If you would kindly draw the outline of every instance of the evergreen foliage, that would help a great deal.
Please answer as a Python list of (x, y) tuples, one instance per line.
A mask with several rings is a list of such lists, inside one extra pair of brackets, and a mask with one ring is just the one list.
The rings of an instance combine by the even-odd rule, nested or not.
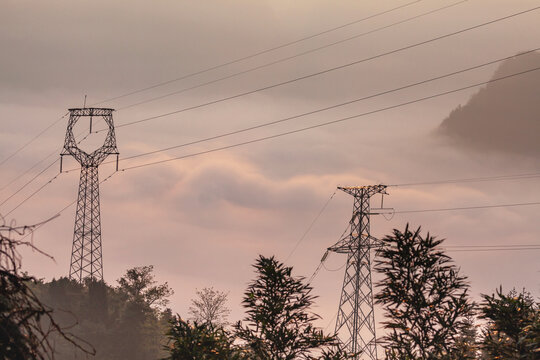
[[(55, 309), (54, 319), (64, 326), (69, 326), (73, 333), (92, 344), (96, 351), (96, 358), (102, 360), (154, 360), (166, 354), (162, 348), (166, 341), (165, 334), (171, 314), (170, 310), (164, 308), (172, 291), (167, 284), (156, 285), (151, 266), (131, 268), (118, 282), (119, 286), (115, 288), (101, 282), (88, 280), (83, 284), (64, 278), (45, 283), (37, 284), (36, 291), (42, 301)], [(84, 357), (81, 351), (62, 339), (54, 337), (56, 359), (65, 360)]]
[(475, 318), (472, 313), (465, 317), (463, 326), (459, 332), (455, 343), (454, 350), (452, 355), (454, 359), (467, 360), (473, 360), (478, 358), (479, 348), (477, 326), (475, 322)]
[(240, 347), (233, 345), (234, 337), (226, 330), (221, 327), (214, 326), (205, 322), (201, 323), (185, 321), (178, 315), (171, 319), (170, 324), (170, 328), (167, 333), (169, 341), (165, 348), (170, 354), (164, 360), (196, 360), (200, 359), (209, 360), (234, 360), (247, 359)]
[(292, 276), (292, 267), (288, 267), (277, 261), (274, 257), (268, 258), (260, 256), (254, 266), (258, 277), (250, 283), (244, 295), (243, 303), (247, 314), (243, 325), (240, 321), (236, 325), (236, 335), (245, 345), (252, 359), (270, 360), (315, 359), (315, 353), (338, 344), (335, 337), (324, 335), (322, 331), (314, 327), (313, 322), (319, 317), (309, 311), (315, 298), (311, 293), (312, 289), (310, 285), (303, 283), (303, 278), (296, 278)]
[[(256, 276), (244, 293), (243, 303), (247, 317), (232, 328), (226, 328), (226, 293), (207, 288), (197, 292), (198, 298), (194, 300), (191, 314), (200, 316), (200, 321), (186, 321), (166, 307), (173, 292), (166, 283), (160, 285), (155, 281), (152, 266), (135, 267), (127, 271), (115, 287), (89, 279), (83, 285), (63, 277), (46, 283), (20, 272), (20, 257), (15, 249), (17, 245), (33, 245), (9, 239), (0, 233), (0, 360), (91, 359), (92, 349), (86, 342), (95, 348), (95, 359), (106, 360), (197, 360), (289, 360), (298, 359), (340, 360), (354, 358), (359, 354), (349, 354), (341, 348), (336, 337), (326, 335), (312, 324), (319, 317), (310, 310), (316, 297), (311, 294), (312, 288), (300, 277), (292, 276), (292, 269), (272, 257), (259, 256), (254, 265)], [(386, 319), (383, 323), (388, 332), (382, 339), (387, 359), (412, 360), (465, 360), (482, 359), (535, 360), (540, 358), (540, 305), (527, 291), (503, 293), (501, 288), (491, 295), (483, 295), (483, 301), (478, 310), (469, 299), (467, 281), (440, 247), (443, 240), (438, 240), (428, 234), (423, 238), (419, 229), (411, 231), (408, 224), (404, 231), (394, 230), (392, 235), (384, 238), (374, 269), (384, 277), (376, 284), (380, 289), (375, 298), (385, 311)], [(475, 322), (476, 310), (484, 324), (479, 342)], [(69, 327), (70, 335), (63, 332)]]
[(33, 360), (54, 359), (54, 346), (53, 337), (61, 339), (72, 347), (86, 355), (94, 353), (92, 347), (72, 334), (67, 332), (53, 317), (53, 310), (42, 302), (36, 294), (35, 288), (39, 281), (34, 277), (20, 271), (21, 265), (21, 257), (18, 251), (19, 246), (27, 247), (48, 256), (28, 242), (14, 239), (14, 236), (22, 236), (28, 231), (32, 231), (33, 226), (14, 227), (0, 223), (0, 360)]
[(488, 359), (515, 359), (532, 360), (540, 358), (540, 304), (533, 299), (530, 294), (524, 291), (518, 294), (514, 289), (505, 295), (500, 287), (493, 295), (483, 295), (484, 300), (480, 309), (481, 313), (480, 317), (487, 321), (482, 344), (482, 349)]
[(458, 342), (462, 330), (468, 327), (467, 318), (473, 312), (473, 305), (469, 299), (466, 277), (459, 275), (459, 271), (439, 246), (444, 240), (438, 240), (428, 234), (424, 238), (420, 233), (420, 228), (412, 232), (407, 224), (404, 233), (394, 228), (393, 235), (384, 238), (382, 247), (375, 262), (375, 270), (384, 277), (377, 285), (381, 289), (375, 296), (377, 303), (382, 305), (387, 319), (383, 323), (388, 332), (382, 339), (388, 359), (458, 359)]

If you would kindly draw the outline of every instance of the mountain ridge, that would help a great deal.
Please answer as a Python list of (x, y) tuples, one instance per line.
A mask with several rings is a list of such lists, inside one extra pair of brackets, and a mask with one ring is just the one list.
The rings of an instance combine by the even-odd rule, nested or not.
[[(495, 151), (531, 156), (540, 156), (540, 71), (534, 71), (529, 73), (489, 84), (483, 87), (469, 99), (465, 105), (456, 108), (445, 118), (435, 132), (454, 141), (457, 146), (462, 146), (469, 149)], [(540, 67), (540, 53), (533, 52), (504, 61), (493, 74), (492, 79), (499, 78), (531, 69)]]

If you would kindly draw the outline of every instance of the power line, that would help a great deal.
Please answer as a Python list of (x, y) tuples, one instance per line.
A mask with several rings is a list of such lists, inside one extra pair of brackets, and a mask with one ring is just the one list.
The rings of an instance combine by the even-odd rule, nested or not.
[[(53, 155), (60, 152), (61, 149), (54, 151), (45, 157), (40, 160), (22, 173), (15, 177), (0, 188), (0, 192), (2, 191), (15, 182), (21, 178), (32, 170), (37, 166), (49, 158)], [(54, 122), (45, 129), (40, 133), (36, 135), (33, 139), (24, 146), (25, 147), (39, 137), (49, 129), (70, 113), (68, 112)], [(89, 133), (82, 138), (83, 139), (78, 140), (77, 144), (81, 143), (91, 134)], [(34, 177), (32, 180), (27, 183), (20, 189), (17, 192), (21, 190), (27, 186), (38, 177)], [(85, 130), (76, 136), (77, 140), (83, 134), (85, 133)], [(13, 194), (11, 197), (16, 194)], [(86, 101), (86, 95), (85, 98)]]
[(13, 208), (7, 213), (3, 216), (8, 216), (30, 199), (42, 190), (48, 185), (54, 181), (60, 174), (56, 174), (55, 176), (51, 178), (48, 182), (44, 183), (41, 187), (36, 190), (31, 194), (28, 196), (17, 205)]
[[(155, 85), (106, 100), (104, 100), (96, 104), (116, 99), (140, 92), (189, 77), (237, 62), (287, 46), (333, 31), (340, 29), (344, 27), (364, 21), (405, 7), (424, 0), (417, 0), (370, 16), (318, 33), (280, 46), (276, 47), (239, 59), (204, 70), (162, 83)], [(42, 135), (49, 129), (63, 119), (68, 114), (66, 113), (38, 134), (32, 139), (0, 163), (1, 165), (30, 144)], [(16, 177), (3, 187), (0, 190), (0, 191), (11, 184), (21, 177)], [(23, 175), (27, 173), (37, 165), (37, 164), (26, 171)], [(431, 13), (443, 9), (443, 8), (428, 12)], [(446, 8), (454, 5), (455, 4), (443, 7)], [(135, 106), (133, 104), (127, 107)], [(428, 13), (420, 15), (421, 16), (428, 14)], [(38, 163), (38, 164), (45, 160), (44, 159)], [(128, 108), (125, 107), (118, 110)], [(464, 0), (459, 3), (466, 1), (468, 0)], [(410, 19), (408, 19), (403, 21), (404, 22)], [(222, 80), (221, 78), (216, 81)]]
[(329, 272), (334, 272), (342, 270), (347, 264), (347, 262), (346, 262), (342, 265), (337, 268), (333, 269), (330, 269), (326, 267), (326, 264), (325, 266), (323, 261), (322, 264), (322, 265), (325, 270)]
[(503, 175), (488, 177), (463, 178), (433, 181), (427, 182), (405, 183), (401, 184), (389, 185), (387, 186), (400, 187), (430, 185), (447, 184), (469, 182), (499, 181), (519, 179), (523, 179), (536, 178), (540, 176), (540, 173), (527, 173), (523, 174)]
[[(327, 258), (331, 253), (329, 249), (327, 249), (323, 255), (317, 267), (310, 277), (307, 284), (311, 284), (313, 280), (318, 274)], [(346, 227), (338, 239), (338, 241), (342, 240), (347, 232), (349, 231), (350, 227), (350, 223), (348, 223)]]
[[(0, 202), (0, 206), (2, 205), (21, 191), (29, 185), (34, 181), (47, 170), (61, 159), (58, 158), (27, 182), (1, 203)], [(59, 174), (58, 174), (47, 182), (39, 189), (42, 190), (46, 186), (52, 182)], [(50, 157), (54, 153), (48, 154), (48, 156), (32, 166), (30, 169), (34, 168), (38, 164)], [(91, 134), (88, 134), (78, 141), (77, 144), (81, 143)], [(24, 200), (23, 203), (26, 202), (30, 198), (37, 194), (37, 191)], [(20, 203), (15, 207), (18, 208), (22, 203)], [(27, 170), (22, 176), (30, 170)], [(76, 137), (80, 137), (81, 133)], [(15, 210), (14, 208), (10, 213)], [(10, 184), (13, 182), (11, 180)], [(7, 185), (3, 187), (5, 188), (7, 186)], [(67, 173), (68, 171), (64, 172)]]
[(172, 158), (145, 163), (124, 168), (121, 170), (124, 171), (149, 166), (164, 163), (196, 156), (215, 152), (264, 141), (313, 129), (354, 119), (413, 104), (454, 93), (510, 78), (539, 70), (540, 66), (539, 67), (497, 78), (467, 86), (439, 93), (405, 102), (366, 112), (359, 114), (321, 123), (314, 125), (276, 134), (242, 142), (215, 148)]
[[(528, 244), (526, 245), (478, 245), (449, 246), (443, 246), (441, 247), (444, 251), (449, 252), (478, 252), (501, 251), (510, 251), (533, 250), (540, 250), (540, 244)], [(316, 269), (307, 283), (311, 283), (318, 274), (321, 268), (323, 268), (329, 272), (333, 272), (341, 270), (345, 264), (336, 269), (328, 269), (324, 264), (327, 258), (328, 250), (321, 260)]]
[[(39, 188), (21, 201), (11, 210), (6, 214), (6, 216), (10, 214), (30, 199), (41, 191), (47, 186), (55, 180), (58, 176), (62, 174), (61, 172), (50, 179), (46, 182)], [(47, 170), (61, 159), (57, 159), (27, 182), (10, 196), (3, 201), (0, 205), (2, 205), (29, 185)], [(78, 141), (77, 144), (79, 144), (87, 138), (91, 134), (88, 134)], [(82, 133), (76, 136), (79, 138)], [(51, 156), (50, 154), (47, 158)], [(46, 159), (43, 159), (41, 162)], [(67, 173), (67, 171), (63, 173)]]
[[(515, 55), (510, 56), (494, 60), (470, 67), (445, 74), (424, 80), (391, 89), (348, 101), (307, 112), (277, 120), (268, 122), (213, 136), (165, 148), (123, 158), (120, 160), (127, 160), (140, 157), (167, 151), (179, 148), (197, 144), (249, 131), (285, 122), (306, 116), (348, 105), (380, 96), (396, 92), (413, 87), (456, 75), (500, 62), (537, 51), (540, 47), (535, 49)], [(391, 186), (411, 186), (416, 184), (397, 184)]]
[(329, 204), (330, 202), (334, 197), (337, 191), (338, 190), (335, 190), (328, 200), (325, 203), (321, 209), (305, 231), (296, 243), (292, 250), (289, 254), (285, 260), (286, 263), (296, 250), (300, 244), (305, 238), (309, 232), (310, 232), (314, 225), (323, 213)]
[[(509, 17), (516, 16), (525, 12), (520, 12), (522, 13), (519, 13), (508, 16), (507, 17), (498, 19), (491, 22), (490, 23), (497, 21), (499, 21)], [(127, 126), (129, 124), (118, 125), (117, 127)], [(486, 24), (477, 25), (476, 27), (482, 26), (489, 23), (484, 23)], [(227, 136), (231, 134), (228, 134), (219, 136), (217, 137)], [(240, 132), (246, 131), (250, 129), (245, 129), (247, 130), (240, 130), (239, 132)], [(525, 11), (526, 12), (534, 10), (535, 9), (533, 9)], [(60, 119), (55, 122), (55, 123), (62, 119), (65, 115)], [(457, 5), (458, 3), (454, 4), (449, 6)], [(188, 109), (183, 109), (180, 111), (184, 111)], [(103, 130), (99, 130), (95, 132), (98, 132)], [(444, 35), (446, 36), (450, 36), (450, 34), (448, 35)], [(204, 105), (200, 105), (197, 107), (202, 106)], [(461, 30), (463, 31), (467, 30), (466, 28), (465, 30)], [(234, 132), (234, 133), (238, 133), (238, 132)], [(35, 137), (37, 138), (39, 135)], [(184, 146), (186, 145), (182, 145), (180, 146)], [(213, 139), (214, 137), (210, 138)], [(46, 131), (48, 129), (47, 127)], [(473, 28), (468, 28), (471, 29)], [(322, 111), (324, 110), (319, 110)], [(156, 117), (151, 117), (154, 118)], [(53, 125), (49, 126), (50, 127)]]
[(337, 318), (339, 311), (340, 310), (338, 310), (328, 323), (324, 329), (325, 332), (335, 320)]
[(29, 168), (22, 173), (15, 177), (0, 188), (0, 191), (2, 191), (18, 180), (19, 180), (31, 171), (36, 167), (52, 156), (59, 153), (59, 151), (55, 150), (48, 155), (37, 162)]
[[(528, 250), (540, 250), (540, 244), (525, 244), (523, 245), (492, 245), (490, 249), (489, 246), (477, 245), (446, 246), (444, 250), (451, 252), (462, 252), (466, 251), (471, 252), (507, 251)], [(449, 208), (443, 209), (429, 209), (406, 211), (400, 211), (395, 213), (416, 212), (443, 211), (451, 210), (455, 211), (462, 210), (476, 209), (500, 207), (538, 205), (540, 205), (540, 202), (535, 202), (533, 203), (505, 204), (501, 205), (476, 206), (474, 207)], [(309, 279), (308, 283), (311, 283), (324, 265), (323, 264), (326, 259), (328, 252), (326, 252), (315, 271)], [(55, 216), (58, 216), (70, 207), (75, 204), (76, 199), (57, 212)], [(116, 170), (103, 180), (99, 182), (100, 184), (107, 181), (117, 173)], [(340, 238), (347, 232), (348, 226), (344, 231)], [(15, 208), (6, 215), (7, 217)], [(36, 227), (36, 230), (43, 225)], [(25, 237), (30, 235), (29, 233)]]
[(533, 250), (540, 250), (540, 247), (531, 247), (529, 248), (503, 248), (483, 249), (466, 249), (448, 250), (446, 251), (453, 252), (479, 252), (500, 251), (512, 251)]
[[(370, 19), (398, 10), (417, 3), (424, 0), (416, 0), (363, 18), (308, 36), (293, 41), (237, 59), (199, 71), (157, 84), (121, 95), (101, 101), (92, 105), (92, 106), (128, 96), (164, 85), (191, 77), (242, 61), (276, 50), (328, 33)], [(30, 140), (4, 159), (0, 161), (0, 166), (2, 165), (21, 151), (36, 140), (52, 127), (62, 120), (69, 113), (66, 113), (37, 134)], [(0, 189), (0, 191), (11, 184), (15, 179)], [(135, 106), (133, 104), (127, 107)], [(464, 0), (460, 2), (468, 1), (469, 0)]]
[[(403, 5), (401, 5), (392, 9), (367, 17), (361, 19), (314, 35), (271, 49), (252, 55), (251, 57), (265, 53), (286, 46), (321, 35), (328, 32), (332, 31), (378, 16), (397, 10), (424, 0), (419, 0)], [(67, 114), (67, 113), (38, 134), (30, 141), (7, 158), (2, 161), (0, 165), (6, 161), (38, 138), (50, 128), (64, 118)], [(402, 21), (400, 23), (404, 22), (450, 7), (469, 0), (464, 0), (457, 3), (446, 6)], [(21, 175), (13, 179), (1, 188), (0, 191), (2, 190), (30, 171), (45, 159), (43, 159), (37, 163)], [(161, 85), (155, 85), (150, 87), (123, 95), (109, 100), (111, 100), (122, 97), (156, 87)], [(350, 40), (363, 35), (374, 32), (374, 31), (370, 31), (370, 32), (355, 36), (351, 38), (343, 40), (334, 44), (334, 45), (341, 42)], [(202, 71), (205, 72), (226, 65), (224, 64)], [(141, 104), (140, 102), (123, 108), (117, 110), (127, 109), (126, 108)], [(375, 30), (375, 31), (399, 24), (394, 22), (394, 24)], [(171, 82), (183, 79), (181, 78), (162, 83), (162, 85)], [(185, 76), (188, 77), (193, 76), (202, 72), (198, 72)], [(287, 60), (285, 59), (271, 63), (273, 64)], [(331, 45), (329, 45), (313, 50), (315, 51)], [(297, 57), (307, 53), (303, 53), (293, 56)], [(225, 79), (223, 78), (211, 82), (211, 83)], [(198, 86), (203, 86), (210, 83), (206, 83)], [(272, 64), (268, 64), (263, 66), (269, 66)], [(256, 70), (252, 69), (245, 72)], [(239, 59), (233, 62), (241, 61)], [(239, 73), (233, 76), (239, 75)], [(106, 102), (107, 100), (101, 101)]]
[[(389, 110), (424, 101), (457, 92), (487, 84), (518, 76), (539, 70), (540, 67), (535, 68), (516, 73), (467, 86), (456, 89), (443, 92), (420, 98), (394, 105), (359, 114), (322, 123), (298, 129), (259, 138), (229, 145), (189, 154), (172, 158), (145, 163), (123, 168), (119, 170), (123, 172), (129, 170), (165, 163), (206, 154), (216, 152), (241, 146), (259, 142), (284, 136), (309, 130), (337, 123), (365, 116)], [(407, 212), (427, 212), (424, 210), (411, 210)], [(71, 169), (64, 172), (67, 173), (75, 169)], [(445, 211), (442, 208), (435, 211)], [(39, 189), (40, 191), (45, 185)], [(404, 213), (402, 212), (394, 212), (397, 213)], [(31, 195), (35, 195), (37, 192)]]
[(196, 85), (188, 87), (162, 95), (140, 101), (120, 108), (117, 110), (123, 110), (147, 103), (162, 99), (185, 92), (199, 88), (242, 75), (293, 59), (343, 43), (367, 35), (405, 23), (409, 21), (447, 9), (468, 1), (469, 0), (462, 0), (455, 3), (438, 8), (400, 21), (365, 32), (334, 42), (305, 51), (291, 56), (286, 57), (238, 72), (216, 79)]
[(426, 209), (410, 210), (404, 210), (391, 212), (391, 213), (400, 214), (416, 213), (437, 212), (453, 211), (472, 210), (478, 209), (499, 208), (510, 207), (529, 206), (533, 206), (540, 205), (540, 201), (536, 202), (531, 202), (517, 203), (505, 204), (489, 205), (475, 206), (463, 207), (441, 208)]
[[(169, 159), (153, 163), (157, 163), (175, 160), (181, 158), (183, 158), (205, 153), (217, 151), (246, 144), (260, 141), (297, 132), (311, 129), (317, 127), (328, 125), (336, 122), (348, 120), (350, 118), (345, 118), (326, 123), (321, 124), (276, 135), (264, 138), (254, 140), (238, 144), (202, 152), (197, 154), (193, 154), (173, 159)], [(409, 46), (409, 47), (418, 46), (418, 45), (453, 35), (499, 21), (525, 13), (536, 10), (540, 7), (531, 9), (500, 18), (495, 20), (462, 30), (420, 43)], [(459, 91), (480, 85), (476, 84), (469, 87), (463, 88), (449, 92), (438, 94), (430, 97), (414, 100), (416, 101), (401, 104), (387, 108), (377, 110), (376, 112), (382, 111), (420, 101), (439, 96), (445, 95), (452, 92)], [(149, 163), (122, 169), (127, 170), (139, 167), (151, 165), (152, 163)], [(367, 115), (375, 112), (371, 112), (358, 115), (351, 118)], [(483, 84), (488, 83), (493, 81), (482, 83)], [(399, 49), (392, 52), (400, 51)], [(536, 68), (529, 71), (537, 70)], [(127, 126), (126, 124), (119, 126)], [(518, 73), (513, 75), (519, 75)], [(314, 76), (313, 74), (308, 76)]]
[(37, 178), (59, 161), (59, 159), (57, 159), (51, 163), (45, 168), (31, 179), (24, 184), (23, 186), (18, 189), (11, 195), (5, 199), (0, 203), (0, 206), (4, 204), (16, 195)]
[(137, 90), (103, 100), (93, 104), (92, 106), (112, 101), (162, 86), (198, 75), (230, 65), (246, 60), (280, 49), (329, 33), (346, 27), (352, 25), (404, 8), (422, 1), (424, 0), (416, 0), (407, 3), (357, 20), (335, 27), (283, 44), (239, 58), (217, 65), (169, 80)]
[(454, 245), (442, 246), (446, 249), (451, 248), (485, 248), (498, 247), (496, 248), (502, 247), (506, 248), (506, 247), (510, 248), (517, 247), (532, 247), (530, 246), (539, 247), (540, 245), (540, 244), (510, 244), (512, 245), (504, 244), (497, 244), (495, 245)]
[[(50, 218), (55, 218), (59, 216), (66, 210), (77, 202), (77, 199), (69, 203), (60, 210), (52, 217)], [(107, 181), (118, 172), (115, 171), (103, 180), (98, 183), (101, 184)], [(34, 228), (34, 230), (36, 230), (42, 226), (48, 223), (49, 222), (43, 222)], [(24, 240), (27, 236), (31, 235), (31, 233), (26, 234), (21, 240)]]
[(36, 135), (30, 140), (24, 144), (12, 153), (1, 161), (0, 162), (0, 166), (2, 165), (21, 151), (25, 148), (32, 143), (47, 131), (67, 116), (68, 112), (61, 117), (59, 118), (49, 125)]
[[(466, 28), (406, 46), (359, 60), (306, 75), (282, 82), (266, 86), (256, 89), (223, 98), (169, 112), (149, 117), (133, 121), (118, 125), (117, 128), (128, 126), (157, 119), (187, 111), (211, 105), (252, 94), (310, 78), (348, 67), (396, 53), (437, 41), (443, 39), (486, 26), (540, 9), (540, 6), (519, 12)], [(103, 131), (106, 129), (99, 129), (98, 131)]]

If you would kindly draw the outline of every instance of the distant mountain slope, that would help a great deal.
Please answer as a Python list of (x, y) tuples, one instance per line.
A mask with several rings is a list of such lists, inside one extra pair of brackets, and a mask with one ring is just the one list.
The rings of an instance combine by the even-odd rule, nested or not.
[[(473, 95), (466, 105), (455, 108), (439, 127), (438, 133), (449, 136), (459, 144), (483, 150), (496, 150), (534, 156), (540, 156), (540, 70), (527, 74), (489, 84)], [(540, 53), (535, 52), (508, 60), (502, 63), (493, 76), (497, 78), (540, 66)]]

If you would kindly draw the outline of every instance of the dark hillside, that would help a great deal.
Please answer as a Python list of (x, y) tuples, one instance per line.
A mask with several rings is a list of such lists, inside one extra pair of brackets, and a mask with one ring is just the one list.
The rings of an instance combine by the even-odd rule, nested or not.
[[(439, 127), (438, 133), (450, 137), (459, 144), (472, 148), (484, 150), (494, 150), (515, 153), (532, 156), (540, 156), (540, 70), (490, 84), (478, 91), (464, 106), (460, 106), (452, 111)], [(540, 53), (536, 52), (514, 58), (503, 62), (492, 77), (497, 78), (534, 68), (540, 67)]]

